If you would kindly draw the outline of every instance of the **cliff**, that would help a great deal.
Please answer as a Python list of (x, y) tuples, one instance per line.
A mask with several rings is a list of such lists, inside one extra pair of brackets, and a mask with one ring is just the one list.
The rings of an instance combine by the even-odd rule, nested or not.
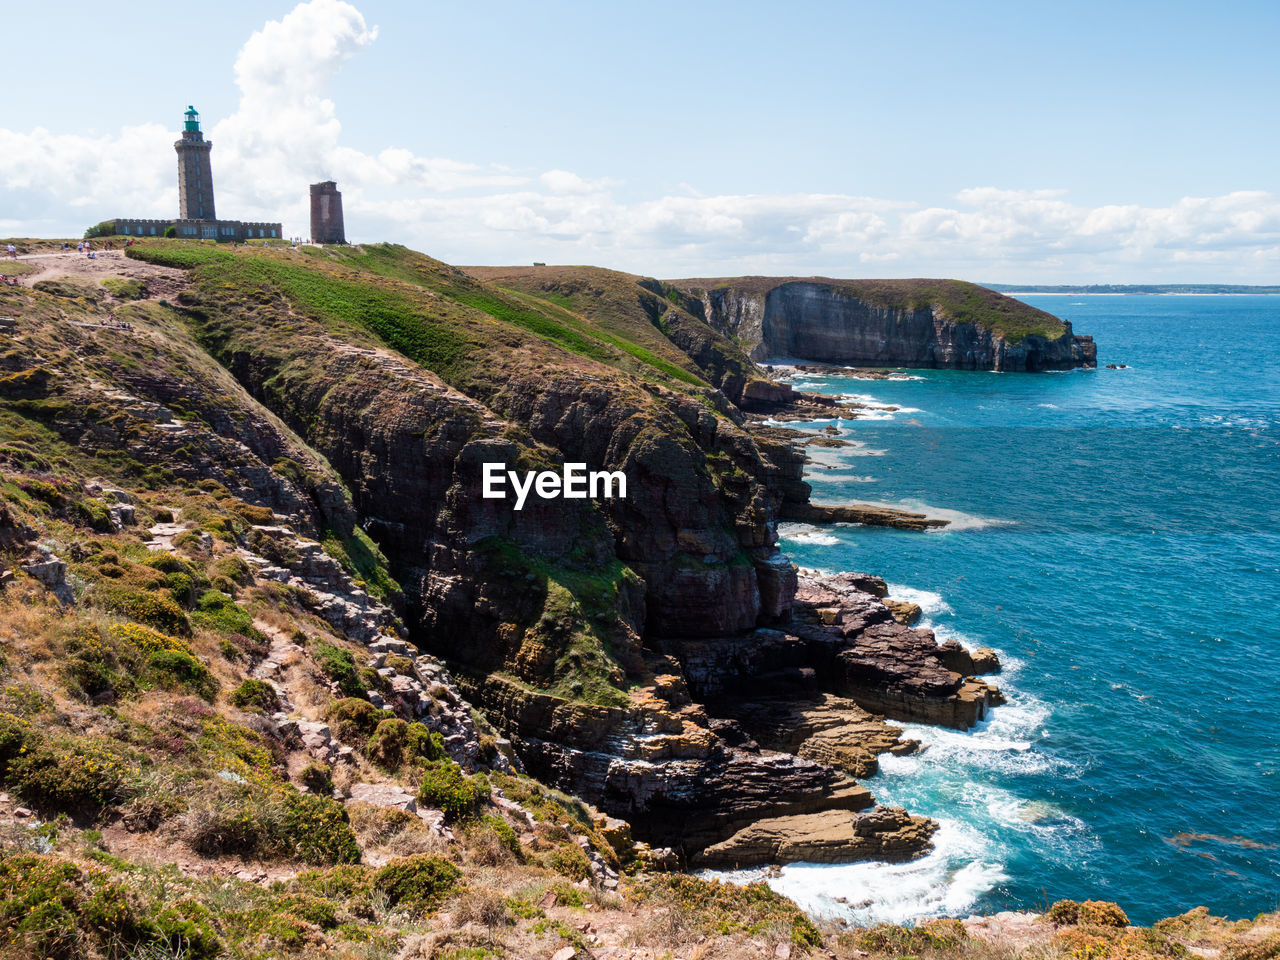
[[(7, 268), (23, 279), (0, 296), (0, 858), (0, 927), (7, 957), (440, 956), (501, 952), (511, 956), (642, 955), (650, 942), (735, 956), (823, 947), (835, 955), (889, 957), (922, 947), (983, 955), (986, 920), (918, 942), (907, 929), (850, 932), (819, 926), (762, 884), (740, 889), (665, 871), (679, 865), (913, 857), (929, 844), (933, 823), (880, 806), (858, 780), (875, 773), (878, 755), (917, 750), (884, 716), (970, 727), (1001, 694), (974, 674), (998, 668), (991, 655), (937, 642), (874, 576), (802, 576), (776, 549), (777, 518), (807, 502), (802, 453), (783, 431), (753, 427), (750, 407), (821, 402), (772, 388), (738, 345), (700, 319), (697, 303), (658, 282), (607, 271), (567, 270), (553, 281), (502, 274), (483, 280), (402, 248), (228, 248), (160, 241), (92, 259), (57, 254)], [(536, 468), (570, 459), (628, 471), (636, 490), (626, 501), (531, 501), (525, 510), (477, 495), (481, 461)], [(1134, 943), (1105, 905), (1065, 905), (1031, 930), (1034, 951), (1089, 945), (1090, 956), (1131, 956)], [(1160, 942), (1249, 944), (1271, 932), (1192, 914), (1174, 924)], [(922, 526), (928, 518), (858, 513), (857, 520)]]
[(784, 359), (855, 365), (1011, 371), (1061, 370), (1096, 365), (1096, 349), (1091, 337), (1074, 335), (1069, 322), (978, 285), (952, 280), (852, 280), (748, 277), (670, 281), (673, 288), (701, 303), (701, 313), (711, 327), (737, 340), (757, 362)]

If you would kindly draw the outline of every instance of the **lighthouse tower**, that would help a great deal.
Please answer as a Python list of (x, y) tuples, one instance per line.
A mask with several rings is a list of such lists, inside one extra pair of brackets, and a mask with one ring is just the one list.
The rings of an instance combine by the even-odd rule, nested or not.
[(180, 140), (173, 143), (178, 156), (179, 205), (179, 220), (216, 220), (210, 160), (212, 143), (205, 140), (200, 129), (199, 114), (190, 105), (185, 113), (185, 121)]

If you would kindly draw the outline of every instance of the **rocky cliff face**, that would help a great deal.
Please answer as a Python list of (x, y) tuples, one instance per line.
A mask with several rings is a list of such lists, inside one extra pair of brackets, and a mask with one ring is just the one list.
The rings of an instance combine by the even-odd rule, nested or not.
[[(865, 809), (874, 801), (848, 777), (874, 769), (874, 754), (902, 746), (886, 727), (862, 723), (865, 709), (966, 727), (979, 718), (996, 693), (941, 664), (932, 636), (899, 625), (875, 597), (832, 599), (826, 615), (796, 610), (797, 571), (777, 549), (776, 524), (784, 504), (807, 501), (803, 451), (750, 426), (739, 405), (803, 402), (769, 390), (761, 372), (674, 295), (663, 299), (633, 278), (605, 290), (601, 277), (582, 287), (558, 280), (551, 306), (530, 310), (530, 300), (487, 288), (439, 263), (405, 252), (375, 260), (356, 248), (311, 263), (283, 254), (249, 252), (198, 267), (178, 300), (192, 333), (250, 393), (298, 433), (344, 479), (361, 523), (384, 551), (403, 590), (412, 641), (446, 660), (467, 696), (511, 742), (528, 771), (632, 821), (638, 835), (693, 856), (759, 822), (812, 815)], [(627, 498), (595, 501), (531, 498), (519, 512), (512, 500), (481, 497), (481, 465), (489, 461), (526, 471), (576, 462), (627, 474)], [(792, 750), (749, 712), (706, 709), (705, 700), (730, 700), (744, 690), (766, 702), (839, 695), (823, 709), (858, 716), (842, 746), (825, 719)], [(918, 850), (930, 832), (909, 818), (852, 819), (839, 820), (849, 856), (885, 849)], [(753, 833), (716, 855), (745, 862), (771, 846)], [(450, 336), (469, 344), (464, 350), (447, 349)]]
[[(701, 300), (709, 324), (738, 338), (755, 361), (789, 358), (844, 364), (1010, 371), (1060, 370), (1096, 365), (1096, 349), (1091, 337), (1074, 335), (1069, 323), (989, 291), (961, 291), (984, 309), (992, 309), (990, 324), (976, 318), (981, 312), (952, 307), (951, 286), (925, 287), (918, 295), (905, 286), (886, 297), (878, 287), (866, 292), (855, 282), (828, 280), (777, 280), (766, 282), (754, 277), (752, 282), (700, 286), (711, 281), (676, 281)], [(1000, 328), (999, 309), (1018, 320), (1006, 333)], [(902, 285), (956, 282), (898, 281)]]

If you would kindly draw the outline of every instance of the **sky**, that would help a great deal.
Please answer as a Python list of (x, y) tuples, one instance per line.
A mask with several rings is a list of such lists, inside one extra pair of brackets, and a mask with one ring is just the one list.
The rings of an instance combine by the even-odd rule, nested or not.
[(334, 178), (343, 194), (348, 240), (400, 242), (452, 263), (591, 263), (663, 278), (771, 274), (877, 277), (948, 276), (984, 282), (1280, 282), (1280, 3), (1270, 0), (1049, 3), (935, 0), (762, 3), (753, 0), (622, 3), (491, 0), (484, 4), (376, 0), (224, 1), (215, 6), (132, 0), (123, 4), (22, 4), (5, 10), (7, 95), (0, 116), (0, 236), (77, 236), (102, 218), (177, 216), (175, 141), (188, 103), (199, 109), (212, 154), (217, 211), (223, 218), (283, 221), (288, 235), (308, 233), (307, 184)]

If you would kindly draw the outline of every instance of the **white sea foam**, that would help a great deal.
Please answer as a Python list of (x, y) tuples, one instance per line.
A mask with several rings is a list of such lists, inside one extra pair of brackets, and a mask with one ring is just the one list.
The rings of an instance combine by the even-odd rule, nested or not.
[(889, 377), (871, 376), (861, 375), (856, 372), (842, 372), (836, 375), (846, 379), (851, 379), (863, 381), (880, 381), (884, 380), (897, 381), (922, 381), (928, 378), (918, 375), (894, 372)]
[(773, 889), (795, 900), (803, 908), (815, 915), (844, 918), (861, 925), (879, 922), (903, 923), (927, 916), (962, 915), (972, 909), (980, 897), (1007, 878), (1002, 865), (988, 854), (986, 838), (964, 822), (952, 819), (942, 819), (931, 850), (926, 856), (904, 863), (794, 864), (783, 867), (778, 875), (766, 878), (760, 870), (713, 874), (742, 884), (764, 878)]
[(921, 608), (923, 617), (930, 618), (940, 615), (950, 615), (954, 611), (939, 593), (914, 588), (899, 584), (887, 584), (889, 596), (895, 599), (917, 604)]
[(846, 473), (822, 471), (815, 471), (805, 475), (806, 481), (811, 483), (818, 482), (842, 482), (865, 483), (875, 482), (876, 477)]
[(919, 753), (900, 757), (885, 755), (880, 758), (881, 770), (889, 781), (932, 767), (950, 776), (963, 769), (982, 775), (977, 782), (988, 783), (990, 773), (1017, 775), (1052, 771), (1065, 774), (1073, 772), (1068, 764), (1035, 749), (1050, 713), (1046, 704), (1038, 699), (1004, 688), (1009, 702), (991, 709), (987, 718), (968, 731), (915, 724), (893, 724), (903, 728), (904, 735), (927, 745), (927, 749)]
[(842, 543), (841, 539), (824, 528), (802, 523), (785, 522), (778, 525), (778, 533), (780, 538), (795, 543), (825, 546), (833, 546)]
[(886, 403), (869, 394), (851, 393), (842, 393), (838, 399), (842, 404), (858, 405), (856, 417), (859, 420), (885, 421), (892, 420), (901, 415), (917, 414), (922, 412), (921, 408), (909, 407)]
[(955, 510), (933, 506), (918, 500), (905, 500), (897, 502), (865, 501), (871, 505), (925, 514), (929, 517), (948, 521), (947, 526), (930, 530), (930, 534), (981, 529), (997, 526), (1012, 526), (1016, 522), (996, 518), (984, 517)]

